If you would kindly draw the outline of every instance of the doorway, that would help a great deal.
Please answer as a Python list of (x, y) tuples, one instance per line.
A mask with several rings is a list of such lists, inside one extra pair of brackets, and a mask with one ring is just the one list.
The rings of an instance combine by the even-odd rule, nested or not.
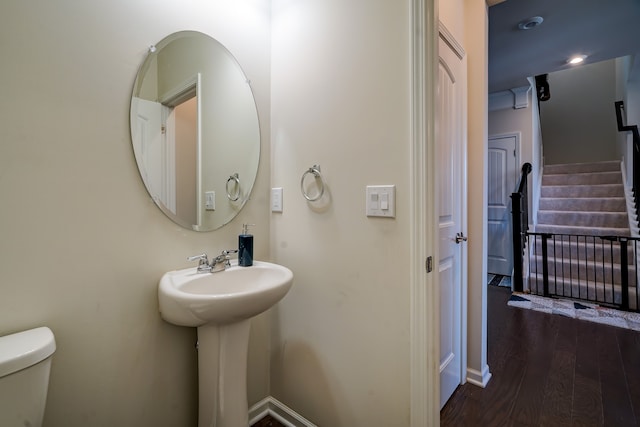
[(511, 277), (513, 269), (511, 206), (510, 196), (515, 190), (518, 178), (519, 150), (519, 134), (509, 134), (489, 137), (488, 146), (488, 195), (487, 199), (488, 209), (487, 231), (488, 235), (487, 250), (487, 271), (491, 274)]

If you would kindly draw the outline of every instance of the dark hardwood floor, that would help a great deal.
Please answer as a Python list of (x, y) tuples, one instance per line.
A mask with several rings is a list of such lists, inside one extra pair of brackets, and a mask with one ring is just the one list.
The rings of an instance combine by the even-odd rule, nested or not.
[(640, 333), (624, 329), (507, 306), (507, 302), (511, 294), (509, 289), (489, 285), (488, 300), (488, 363), (493, 376), (485, 389), (467, 383), (459, 387), (441, 412), (441, 426), (640, 426)]
[(270, 415), (267, 415), (252, 425), (251, 427), (285, 427), (284, 425)]

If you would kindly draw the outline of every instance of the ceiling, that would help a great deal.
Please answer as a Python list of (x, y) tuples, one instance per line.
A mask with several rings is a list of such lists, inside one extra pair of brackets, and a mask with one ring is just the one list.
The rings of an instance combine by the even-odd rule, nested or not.
[[(528, 85), (526, 78), (537, 75), (566, 69), (570, 67), (566, 62), (571, 55), (583, 54), (588, 56), (584, 63), (598, 62), (640, 52), (640, 0), (508, 0), (489, 7), (489, 92), (495, 92)], [(519, 22), (535, 16), (541, 16), (545, 21), (537, 27), (529, 30), (518, 30)]]

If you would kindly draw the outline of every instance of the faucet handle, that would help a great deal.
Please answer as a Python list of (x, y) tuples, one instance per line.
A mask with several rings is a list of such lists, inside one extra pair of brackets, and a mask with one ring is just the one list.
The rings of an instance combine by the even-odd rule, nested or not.
[(207, 272), (211, 270), (211, 266), (209, 262), (206, 252), (202, 254), (188, 257), (187, 258), (188, 261), (194, 261), (198, 260), (199, 261), (197, 269), (198, 272)]
[(190, 261), (194, 261), (199, 260), (199, 264), (208, 264), (208, 257), (206, 253), (203, 253), (203, 254), (191, 256), (187, 257), (187, 260)]
[(239, 251), (236, 249), (232, 249), (230, 250), (223, 250), (220, 256), (221, 257), (225, 260), (225, 266), (227, 267), (231, 266), (230, 259), (232, 258), (228, 255), (231, 254), (236, 253)]

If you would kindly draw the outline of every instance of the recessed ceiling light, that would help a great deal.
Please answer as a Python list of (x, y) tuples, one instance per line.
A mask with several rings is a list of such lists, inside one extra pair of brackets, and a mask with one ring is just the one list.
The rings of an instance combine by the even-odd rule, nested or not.
[(573, 56), (567, 60), (567, 63), (571, 65), (577, 65), (583, 63), (584, 61), (587, 57), (586, 55), (575, 55)]
[(529, 18), (522, 21), (518, 24), (518, 28), (522, 30), (527, 30), (532, 29), (538, 26), (543, 22), (543, 18), (539, 16), (534, 16), (536, 17)]

